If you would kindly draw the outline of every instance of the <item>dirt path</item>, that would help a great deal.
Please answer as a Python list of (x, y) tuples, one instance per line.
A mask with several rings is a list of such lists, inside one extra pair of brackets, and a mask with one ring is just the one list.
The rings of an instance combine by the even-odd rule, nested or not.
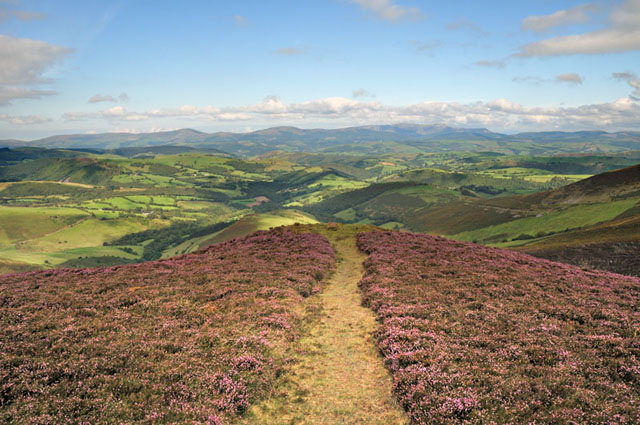
[(247, 424), (382, 424), (388, 425), (408, 423), (406, 417), (391, 395), (391, 379), (373, 342), (371, 334), (378, 326), (371, 311), (361, 306), (361, 298), (357, 284), (363, 273), (362, 263), (366, 256), (357, 250), (353, 234), (339, 241), (339, 235), (328, 235), (339, 258), (338, 269), (325, 289), (318, 297), (323, 309), (322, 317), (311, 325), (308, 335), (300, 340), (300, 351), (296, 357), (297, 363), (285, 382), (280, 385), (275, 396), (251, 408), (243, 421)]

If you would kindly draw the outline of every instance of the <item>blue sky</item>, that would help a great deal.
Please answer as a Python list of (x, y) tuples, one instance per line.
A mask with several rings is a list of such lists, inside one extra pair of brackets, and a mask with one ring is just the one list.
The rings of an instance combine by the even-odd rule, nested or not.
[(31, 139), (55, 134), (118, 131), (144, 132), (188, 127), (206, 131), (246, 131), (278, 125), (292, 125), (306, 128), (406, 122), (437, 123), (502, 131), (605, 129), (610, 131), (640, 128), (640, 0), (596, 1), (521, 0), (517, 1), (321, 0), (297, 1), (176, 1), (121, 0), (117, 1), (0, 0), (0, 138)]

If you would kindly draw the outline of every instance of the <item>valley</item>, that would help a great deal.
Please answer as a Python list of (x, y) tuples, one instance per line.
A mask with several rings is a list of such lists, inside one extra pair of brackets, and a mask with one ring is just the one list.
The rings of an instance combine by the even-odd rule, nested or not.
[(44, 423), (199, 423), (208, 425), (282, 423), (481, 424), (498, 417), (497, 423), (562, 422), (579, 414), (588, 423), (603, 423), (614, 415), (620, 424), (637, 423), (638, 290), (640, 230), (640, 155), (636, 150), (593, 154), (564, 153), (547, 156), (485, 151), (432, 151), (399, 149), (396, 143), (376, 142), (381, 153), (275, 151), (252, 156), (180, 145), (97, 149), (15, 147), (0, 149), (0, 329), (0, 422), (17, 424), (22, 416)]
[[(296, 223), (333, 222), (376, 225), (384, 228), (437, 234), (461, 240), (505, 247), (587, 266), (596, 264), (582, 247), (603, 242), (604, 227), (618, 228), (620, 222), (632, 230), (624, 235), (625, 245), (617, 245), (617, 252), (630, 252), (640, 239), (635, 220), (640, 200), (637, 168), (627, 168), (640, 161), (640, 153), (632, 151), (602, 155), (568, 154), (549, 156), (516, 155), (496, 152), (466, 152), (392, 151), (393, 143), (379, 142), (389, 147), (386, 154), (331, 153), (274, 151), (249, 158), (237, 157), (217, 149), (178, 145), (117, 148), (109, 150), (18, 147), (0, 149), (0, 269), (2, 273), (60, 267), (91, 267), (133, 263), (180, 255), (259, 230)], [(634, 267), (599, 261), (597, 267), (637, 274)], [(593, 189), (588, 183), (593, 175), (611, 176), (600, 178)], [(615, 177), (627, 173), (628, 180), (619, 185)]]
[(0, 0), (0, 425), (640, 425), (640, 0), (437, 2), (420, 0), (228, 1), (152, 1)]

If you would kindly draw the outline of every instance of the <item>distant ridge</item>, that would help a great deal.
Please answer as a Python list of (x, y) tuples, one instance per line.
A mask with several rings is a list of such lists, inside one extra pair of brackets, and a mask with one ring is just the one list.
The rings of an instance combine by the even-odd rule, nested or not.
[(260, 155), (275, 150), (298, 152), (341, 152), (375, 154), (388, 151), (425, 151), (429, 152), (458, 151), (491, 151), (512, 154), (555, 154), (571, 152), (591, 152), (595, 153), (640, 150), (640, 132), (627, 132), (609, 133), (602, 131), (556, 132), (539, 132), (510, 135), (493, 132), (484, 128), (460, 128), (441, 125), (398, 124), (394, 125), (373, 125), (335, 129), (302, 129), (294, 127), (281, 126), (245, 133), (218, 132), (206, 133), (191, 129), (139, 134), (117, 133), (59, 135), (32, 141), (0, 140), (0, 147), (34, 146), (51, 148), (82, 149), (92, 148), (109, 149), (133, 148), (170, 145), (214, 149), (242, 156)]

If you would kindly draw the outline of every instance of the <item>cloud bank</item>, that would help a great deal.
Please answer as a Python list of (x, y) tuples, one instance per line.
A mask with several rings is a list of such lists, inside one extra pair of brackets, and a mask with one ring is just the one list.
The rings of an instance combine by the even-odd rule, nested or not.
[(304, 54), (304, 50), (296, 47), (284, 47), (274, 50), (275, 54), (283, 56), (300, 56)]
[(619, 72), (617, 73), (613, 73), (612, 76), (615, 79), (627, 82), (634, 90), (630, 96), (631, 100), (640, 101), (640, 78), (636, 74), (628, 72)]
[(92, 96), (88, 99), (88, 103), (92, 103), (109, 102), (114, 103), (123, 102), (127, 102), (131, 99), (129, 97), (126, 93), (122, 93), (116, 97), (109, 95), (103, 95), (97, 94)]
[(138, 121), (179, 120), (193, 120), (205, 123), (253, 122), (302, 125), (306, 123), (340, 125), (350, 125), (409, 122), (422, 123), (440, 123), (457, 126), (484, 127), (500, 131), (520, 131), (529, 129), (544, 130), (561, 129), (565, 130), (578, 129), (640, 129), (640, 105), (631, 98), (623, 98), (612, 102), (571, 107), (527, 107), (506, 99), (499, 99), (487, 102), (460, 103), (456, 102), (429, 101), (401, 106), (386, 105), (378, 101), (362, 101), (338, 97), (321, 99), (298, 103), (285, 103), (277, 97), (268, 97), (262, 102), (245, 106), (220, 108), (212, 106), (199, 107), (190, 105), (174, 108), (155, 109), (141, 112), (129, 111), (122, 106), (118, 106), (93, 113), (69, 113), (62, 115), (65, 121), (106, 120), (113, 124)]
[(396, 22), (404, 20), (416, 20), (424, 18), (424, 15), (420, 9), (416, 8), (406, 7), (398, 5), (392, 0), (351, 0), (355, 3), (375, 16), (381, 19), (392, 22)]
[(46, 123), (53, 121), (50, 118), (42, 116), (37, 115), (19, 116), (13, 116), (6, 114), (0, 114), (0, 121), (3, 121), (13, 125), (34, 125)]
[(55, 92), (33, 87), (51, 82), (43, 76), (50, 68), (64, 59), (72, 51), (66, 47), (54, 45), (42, 41), (23, 38), (17, 38), (5, 35), (0, 35), (0, 105), (9, 103), (16, 99), (34, 99), (55, 94)]
[(527, 44), (522, 46), (517, 56), (526, 57), (538, 57), (583, 54), (587, 55), (596, 54), (617, 53), (640, 50), (640, 0), (626, 0), (613, 10), (609, 17), (609, 22), (606, 28), (582, 34), (556, 37)]
[(20, 7), (20, 2), (16, 1), (8, 1), (0, 1), (0, 23), (13, 19), (26, 22), (40, 20), (44, 19), (46, 15), (40, 12), (35, 12), (24, 10), (17, 9)]
[(569, 25), (588, 22), (590, 19), (589, 12), (597, 12), (599, 8), (595, 4), (587, 3), (565, 10), (561, 10), (549, 15), (541, 16), (532, 16), (525, 18), (522, 22), (521, 26), (523, 29), (538, 32), (543, 32), (556, 27), (561, 27)]
[(582, 84), (583, 80), (581, 76), (575, 73), (564, 73), (566, 74), (561, 74), (557, 76), (556, 77), (556, 82), (566, 83), (577, 84)]

